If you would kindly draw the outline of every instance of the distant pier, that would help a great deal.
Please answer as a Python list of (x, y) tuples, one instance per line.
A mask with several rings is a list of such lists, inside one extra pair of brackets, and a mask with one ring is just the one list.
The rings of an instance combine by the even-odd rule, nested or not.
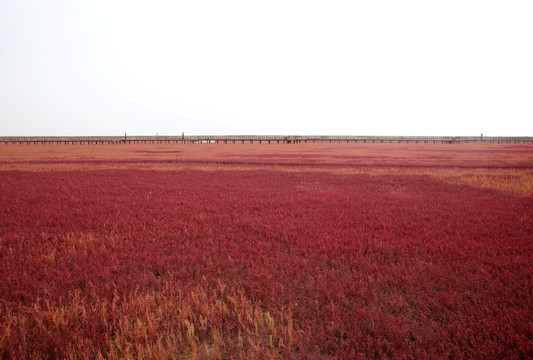
[(62, 137), (0, 137), (0, 144), (9, 145), (45, 145), (49, 144), (66, 145), (133, 144), (177, 144), (181, 143), (216, 144), (290, 144), (313, 143), (440, 143), (447, 144), (470, 143), (533, 143), (533, 137), (491, 137), (485, 136), (469, 137), (459, 136), (455, 137), (445, 136), (272, 136), (250, 135), (222, 136), (218, 135), (210, 136), (185, 136), (96, 136)]

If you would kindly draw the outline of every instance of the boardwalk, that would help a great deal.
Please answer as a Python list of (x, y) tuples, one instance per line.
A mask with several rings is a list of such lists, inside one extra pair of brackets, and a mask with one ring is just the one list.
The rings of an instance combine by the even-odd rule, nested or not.
[(447, 143), (451, 144), (458, 143), (533, 143), (533, 137), (461, 137), (439, 136), (272, 136), (250, 135), (224, 136), (217, 135), (211, 136), (105, 136), (59, 137), (0, 137), (0, 144), (9, 145), (18, 145), (73, 144), (107, 144), (174, 143), (214, 143), (218, 144), (241, 143), (293, 144), (304, 143), (416, 143)]

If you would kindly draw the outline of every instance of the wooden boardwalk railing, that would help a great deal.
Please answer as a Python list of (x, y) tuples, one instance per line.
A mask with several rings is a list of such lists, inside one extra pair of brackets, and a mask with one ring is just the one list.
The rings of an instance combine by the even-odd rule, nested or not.
[(279, 136), (245, 135), (226, 136), (218, 135), (206, 135), (204, 136), (109, 136), (49, 137), (0, 137), (0, 144), (10, 145), (15, 144), (39, 145), (50, 144), (128, 144), (151, 143), (270, 143), (288, 143), (292, 144), (305, 143), (336, 143), (340, 142), (349, 143), (470, 143), (533, 143), (533, 137), (469, 137), (459, 136), (455, 137), (445, 136)]

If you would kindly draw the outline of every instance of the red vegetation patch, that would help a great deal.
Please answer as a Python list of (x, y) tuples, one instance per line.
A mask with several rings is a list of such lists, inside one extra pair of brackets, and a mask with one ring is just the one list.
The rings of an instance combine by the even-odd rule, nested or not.
[[(397, 156), (382, 149), (378, 154), (381, 168), (361, 171), (327, 164), (328, 157), (322, 159), (324, 170), (298, 169), (296, 157), (287, 156), (292, 168), (242, 168), (248, 161), (243, 156), (235, 168), (214, 167), (209, 171), (186, 169), (166, 170), (0, 171), (0, 353), (4, 357), (90, 357), (229, 358), (358, 358), (452, 357), (457, 358), (524, 358), (533, 353), (533, 279), (533, 203), (530, 193), (505, 191), (516, 188), (511, 178), (518, 175), (523, 185), (531, 174), (526, 165), (532, 153), (521, 149), (520, 169), (498, 170), (488, 167), (462, 178), (461, 169), (432, 167), (423, 159), (425, 168), (396, 171), (382, 167)], [(476, 165), (466, 148), (463, 161), (453, 160), (470, 168)], [(329, 148), (331, 157), (346, 154), (346, 147)], [(491, 156), (504, 163), (494, 147), (494, 154), (483, 158), (488, 165)], [(428, 161), (443, 164), (446, 159)], [(413, 154), (419, 145), (410, 145)], [(263, 162), (258, 154), (254, 161)]]

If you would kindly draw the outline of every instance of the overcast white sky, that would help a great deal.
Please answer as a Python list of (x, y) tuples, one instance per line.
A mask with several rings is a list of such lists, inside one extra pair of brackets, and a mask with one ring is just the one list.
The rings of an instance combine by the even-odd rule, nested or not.
[(282, 1), (130, 1), (1, 0), (0, 5), (0, 135), (133, 135), (214, 134), (437, 135), (533, 135), (533, 1), (450, 0)]

